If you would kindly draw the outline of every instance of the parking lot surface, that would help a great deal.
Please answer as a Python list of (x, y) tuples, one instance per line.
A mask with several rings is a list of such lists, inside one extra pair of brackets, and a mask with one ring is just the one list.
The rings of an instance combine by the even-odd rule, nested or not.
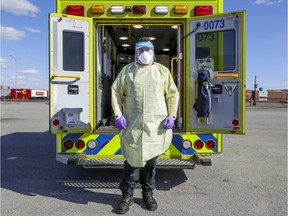
[[(282, 216), (287, 216), (287, 108), (271, 106), (247, 107), (247, 135), (223, 135), (223, 156), (216, 158), (211, 167), (196, 166), (195, 170), (157, 170), (157, 189), (154, 194), (158, 204), (158, 210), (154, 212), (148, 212), (145, 208), (141, 198), (141, 189), (135, 189), (135, 204), (126, 215), (185, 216), (195, 215), (200, 216), (234, 216), (269, 216), (273, 215)], [(1, 102), (1, 216), (24, 216), (28, 215), (47, 216), (55, 215), (64, 216), (95, 215), (104, 216), (115, 215), (117, 205), (122, 195), (117, 187), (122, 175), (122, 170), (104, 169), (84, 169), (80, 167), (67, 166), (55, 161), (55, 137), (48, 132), (49, 122), (49, 105), (44, 102), (33, 103), (23, 102)]]

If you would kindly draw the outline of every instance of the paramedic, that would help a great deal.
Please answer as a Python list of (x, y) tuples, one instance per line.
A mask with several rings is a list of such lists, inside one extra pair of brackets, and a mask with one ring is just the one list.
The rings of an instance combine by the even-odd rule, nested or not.
[(157, 203), (153, 196), (153, 190), (155, 189), (156, 159), (168, 149), (172, 139), (172, 130), (178, 106), (179, 94), (168, 68), (160, 64), (155, 62), (154, 47), (151, 41), (147, 38), (140, 38), (135, 48), (135, 62), (129, 64), (122, 69), (111, 87), (112, 93), (112, 105), (115, 115), (115, 127), (121, 130), (120, 135), (120, 139), (122, 152), (125, 159), (124, 165), (123, 178), (119, 185), (122, 192), (122, 199), (118, 206), (118, 213), (123, 214), (129, 211), (130, 206), (133, 204), (133, 192), (136, 184), (139, 180), (142, 187), (142, 197), (147, 209), (153, 211), (157, 209)]

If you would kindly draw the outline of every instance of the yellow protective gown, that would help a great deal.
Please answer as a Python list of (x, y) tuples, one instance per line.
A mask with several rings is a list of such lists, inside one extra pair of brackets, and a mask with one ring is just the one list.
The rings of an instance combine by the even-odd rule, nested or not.
[[(166, 151), (171, 143), (172, 139), (172, 130), (163, 129), (163, 123), (167, 115), (175, 118), (178, 106), (179, 94), (168, 68), (160, 64), (156, 63), (152, 65), (139, 65), (135, 63), (131, 63), (123, 68), (111, 87), (112, 91), (112, 106), (115, 112), (115, 116), (119, 116), (123, 115), (126, 119), (127, 124), (126, 129), (120, 132), (121, 148), (124, 157), (131, 166), (136, 167), (143, 167), (148, 160), (160, 155)], [(125, 96), (124, 104), (122, 106), (122, 96)]]

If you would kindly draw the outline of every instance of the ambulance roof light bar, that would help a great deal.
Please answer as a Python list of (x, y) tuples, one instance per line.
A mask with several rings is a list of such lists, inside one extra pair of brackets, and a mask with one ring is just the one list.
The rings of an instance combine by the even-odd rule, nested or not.
[(155, 13), (158, 14), (168, 14), (168, 6), (166, 5), (158, 5), (156, 6), (155, 7)]
[(176, 5), (174, 9), (175, 14), (187, 14), (188, 12), (188, 6), (186, 5)]
[(124, 14), (125, 11), (130, 12), (132, 12), (134, 14), (146, 14), (146, 6), (144, 5), (134, 5), (133, 7), (129, 6), (123, 7), (125, 6), (119, 5), (113, 5), (112, 7), (111, 5), (111, 10), (110, 10), (112, 14)]
[(91, 8), (91, 13), (96, 14), (104, 14), (105, 13), (105, 9), (104, 5), (93, 5)]
[(125, 9), (124, 6), (120, 5), (113, 5), (112, 7), (111, 5), (110, 12), (113, 14), (124, 14)]
[(211, 6), (196, 6), (194, 9), (194, 16), (202, 16), (209, 15), (213, 14), (213, 7)]
[(84, 16), (84, 6), (78, 5), (70, 5), (66, 7), (66, 14), (78, 16)]
[(134, 5), (132, 8), (133, 15), (134, 14), (146, 14), (146, 6), (144, 5)]

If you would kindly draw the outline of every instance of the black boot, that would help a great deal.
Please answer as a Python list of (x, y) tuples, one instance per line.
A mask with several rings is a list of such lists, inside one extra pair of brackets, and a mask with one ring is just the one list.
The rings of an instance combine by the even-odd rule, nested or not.
[(157, 208), (157, 203), (153, 196), (151, 195), (153, 194), (142, 194), (144, 203), (145, 203), (146, 207), (149, 211), (155, 211)]
[(130, 206), (132, 206), (134, 202), (133, 196), (124, 196), (126, 197), (122, 197), (121, 201), (118, 206), (118, 213), (120, 214), (124, 214), (128, 212), (130, 208)]

